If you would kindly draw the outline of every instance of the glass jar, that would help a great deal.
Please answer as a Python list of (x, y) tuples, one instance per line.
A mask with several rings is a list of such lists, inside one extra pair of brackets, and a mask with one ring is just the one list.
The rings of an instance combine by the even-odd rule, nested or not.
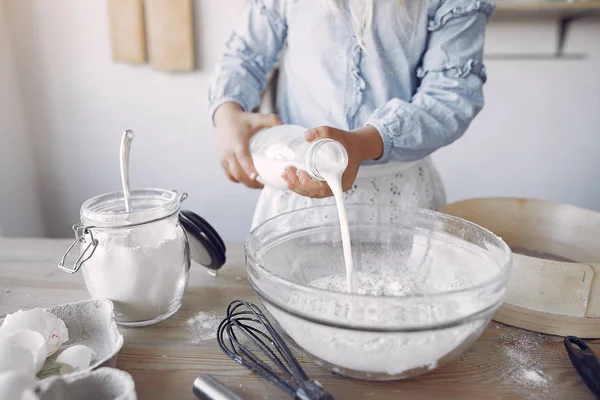
[(348, 162), (348, 155), (343, 145), (337, 141), (330, 139), (319, 139), (312, 142), (306, 142), (304, 135), (307, 129), (296, 125), (278, 125), (258, 132), (250, 139), (250, 152), (257, 172), (259, 176), (258, 181), (265, 185), (283, 190), (287, 189), (287, 184), (281, 176), (287, 166), (293, 166), (300, 170), (305, 170), (312, 178), (322, 181), (326, 181), (320, 172), (320, 168), (330, 165), (334, 163), (346, 167)]
[[(85, 284), (91, 298), (109, 298), (114, 304), (116, 322), (125, 326), (147, 326), (164, 320), (175, 314), (180, 307), (187, 284), (190, 265), (190, 252), (187, 236), (179, 221), (180, 204), (187, 196), (179, 196), (177, 192), (159, 189), (131, 190), (131, 212), (125, 212), (123, 192), (103, 194), (92, 198), (83, 203), (80, 212), (81, 223), (74, 226), (76, 240), (64, 256), (58, 267), (72, 274), (82, 268)], [(72, 269), (64, 266), (69, 252), (80, 242), (80, 254)]]

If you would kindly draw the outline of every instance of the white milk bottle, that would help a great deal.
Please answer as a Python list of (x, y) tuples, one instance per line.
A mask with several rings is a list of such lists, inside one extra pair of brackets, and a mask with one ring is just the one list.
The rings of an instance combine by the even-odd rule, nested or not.
[(286, 166), (292, 166), (305, 171), (312, 177), (322, 181), (326, 180), (320, 169), (327, 168), (333, 164), (345, 171), (348, 161), (348, 155), (342, 144), (332, 139), (320, 139), (309, 143), (304, 139), (305, 128), (295, 125), (279, 125), (259, 131), (250, 139), (250, 150), (256, 170), (259, 176), (257, 180), (262, 184), (284, 190), (287, 189), (287, 184), (281, 176)]

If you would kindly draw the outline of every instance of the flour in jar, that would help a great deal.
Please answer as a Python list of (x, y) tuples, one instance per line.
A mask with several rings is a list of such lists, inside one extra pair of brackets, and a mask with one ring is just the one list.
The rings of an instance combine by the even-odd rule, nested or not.
[(98, 229), (94, 234), (99, 243), (92, 257), (83, 264), (83, 275), (91, 298), (109, 298), (114, 304), (116, 321), (121, 322), (133, 322), (150, 320), (174, 310), (183, 295), (187, 274), (185, 255), (185, 242), (180, 238), (181, 233), (178, 226), (167, 221), (163, 221), (139, 227), (135, 230), (119, 235), (105, 233)]

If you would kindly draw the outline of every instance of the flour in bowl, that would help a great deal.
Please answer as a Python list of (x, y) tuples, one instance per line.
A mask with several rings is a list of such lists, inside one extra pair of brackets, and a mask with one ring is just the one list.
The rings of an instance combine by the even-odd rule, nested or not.
[[(503, 292), (494, 295), (491, 301), (488, 293), (454, 293), (451, 298), (428, 296), (472, 287), (488, 280), (498, 272), (498, 265), (474, 248), (429, 237), (414, 237), (412, 251), (416, 254), (403, 265), (389, 261), (394, 255), (372, 252), (369, 257), (359, 257), (355, 277), (358, 296), (347, 294), (345, 274), (324, 276), (306, 283), (313, 287), (339, 293), (339, 295), (289, 295), (289, 302), (293, 308), (322, 322), (318, 323), (289, 314), (265, 304), (268, 310), (292, 339), (302, 348), (319, 359), (342, 369), (377, 374), (393, 375), (436, 368), (439, 362), (461, 354), (478, 337), (489, 321), (490, 314), (464, 321), (466, 316), (470, 316), (502, 298)], [(344, 329), (335, 325), (356, 325), (360, 330)], [(390, 301), (378, 302), (377, 296), (386, 296)], [(382, 328), (390, 328), (389, 332), (381, 331)], [(438, 329), (426, 329), (436, 325)], [(368, 331), (376, 327), (379, 331)]]

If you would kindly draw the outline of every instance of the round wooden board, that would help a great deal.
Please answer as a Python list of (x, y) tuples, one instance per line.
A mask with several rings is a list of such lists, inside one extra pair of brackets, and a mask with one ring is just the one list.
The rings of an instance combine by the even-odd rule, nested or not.
[(461, 201), (447, 206), (441, 212), (468, 220), (490, 230), (503, 238), (514, 251), (514, 259), (505, 303), (493, 317), (496, 321), (532, 331), (563, 336), (571, 335), (586, 338), (600, 338), (600, 281), (600, 232), (600, 213), (572, 206), (528, 199), (506, 198), (486, 198)]

